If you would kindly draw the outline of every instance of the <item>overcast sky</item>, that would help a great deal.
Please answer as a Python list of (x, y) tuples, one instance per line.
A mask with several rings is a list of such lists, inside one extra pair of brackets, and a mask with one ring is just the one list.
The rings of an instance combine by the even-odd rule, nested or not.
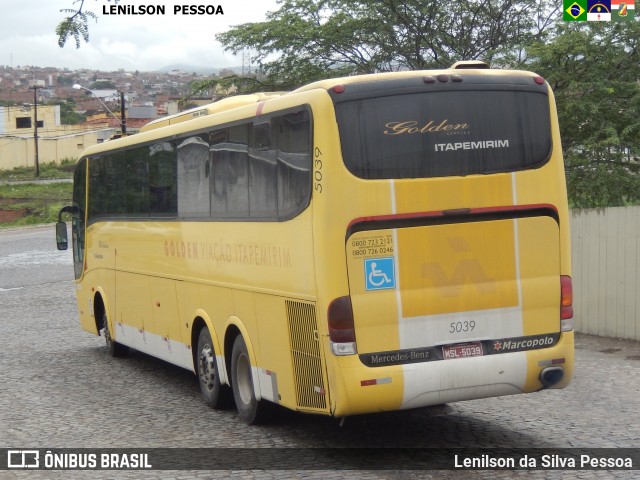
[[(214, 38), (215, 34), (228, 30), (229, 26), (265, 20), (265, 12), (278, 10), (277, 0), (220, 0), (216, 2), (207, 2), (200, 0), (121, 0), (119, 5), (165, 5), (166, 15), (102, 15), (103, 5), (114, 5), (107, 0), (85, 0), (85, 7), (98, 15), (97, 22), (91, 21), (89, 25), (89, 43), (82, 43), (80, 48), (76, 50), (74, 38), (70, 38), (63, 49), (58, 46), (55, 28), (66, 15), (59, 10), (73, 7), (73, 0), (2, 0), (2, 13), (0, 17), (0, 65), (53, 67), (74, 69), (85, 68), (109, 71), (122, 68), (129, 71), (149, 71), (176, 64), (207, 67), (216, 69), (241, 65), (241, 59), (224, 52)], [(173, 15), (173, 5), (204, 5), (208, 4), (221, 5), (225, 15)]]

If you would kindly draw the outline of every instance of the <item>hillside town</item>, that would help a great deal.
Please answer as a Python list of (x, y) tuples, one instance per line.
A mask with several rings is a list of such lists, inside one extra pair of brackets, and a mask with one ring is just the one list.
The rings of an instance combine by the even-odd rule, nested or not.
[[(122, 133), (133, 134), (150, 121), (191, 107), (209, 103), (221, 96), (220, 92), (212, 91), (190, 98), (187, 103), (183, 101), (193, 82), (214, 78), (214, 76), (174, 69), (163, 72), (73, 70), (57, 68), (0, 66), (0, 169), (34, 166), (37, 147), (40, 164), (77, 159), (87, 146), (103, 142)], [(232, 69), (221, 69), (217, 75), (222, 77), (236, 74)]]

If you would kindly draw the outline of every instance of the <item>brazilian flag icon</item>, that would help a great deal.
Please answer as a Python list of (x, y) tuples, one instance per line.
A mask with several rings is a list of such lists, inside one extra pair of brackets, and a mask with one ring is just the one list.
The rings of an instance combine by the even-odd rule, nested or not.
[(563, 21), (587, 21), (587, 0), (563, 0)]

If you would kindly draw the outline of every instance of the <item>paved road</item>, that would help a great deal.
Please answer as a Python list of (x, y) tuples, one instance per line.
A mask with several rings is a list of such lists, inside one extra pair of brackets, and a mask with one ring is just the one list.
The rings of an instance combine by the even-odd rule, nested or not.
[[(334, 419), (285, 413), (277, 424), (259, 427), (247, 427), (233, 411), (212, 411), (203, 404), (194, 377), (190, 373), (135, 352), (123, 359), (113, 359), (104, 354), (103, 339), (80, 331), (75, 308), (74, 287), (70, 252), (56, 252), (52, 227), (0, 231), (0, 447), (19, 448), (89, 447), (94, 448), (208, 447), (266, 448), (279, 447), (525, 447), (640, 447), (640, 423), (638, 415), (640, 392), (640, 343), (578, 336), (576, 373), (571, 386), (564, 390), (451, 404), (446, 407), (348, 418), (342, 427)], [(344, 478), (387, 479), (416, 478), (637, 478), (640, 472), (546, 471), (415, 472), (407, 471), (268, 471), (239, 469), (234, 471), (34, 472), (0, 471), (0, 478), (90, 478), (132, 478)]]

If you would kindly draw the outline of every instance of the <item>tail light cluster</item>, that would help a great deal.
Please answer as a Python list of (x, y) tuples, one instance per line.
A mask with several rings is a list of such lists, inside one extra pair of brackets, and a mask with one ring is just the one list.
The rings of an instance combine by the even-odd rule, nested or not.
[(561, 305), (560, 309), (561, 331), (569, 331), (573, 330), (573, 302), (572, 279), (568, 276), (560, 276), (561, 296)]
[(350, 296), (343, 296), (333, 300), (329, 306), (328, 311), (328, 323), (331, 348), (332, 352), (336, 355), (352, 355), (357, 353), (355, 335), (353, 311)]

